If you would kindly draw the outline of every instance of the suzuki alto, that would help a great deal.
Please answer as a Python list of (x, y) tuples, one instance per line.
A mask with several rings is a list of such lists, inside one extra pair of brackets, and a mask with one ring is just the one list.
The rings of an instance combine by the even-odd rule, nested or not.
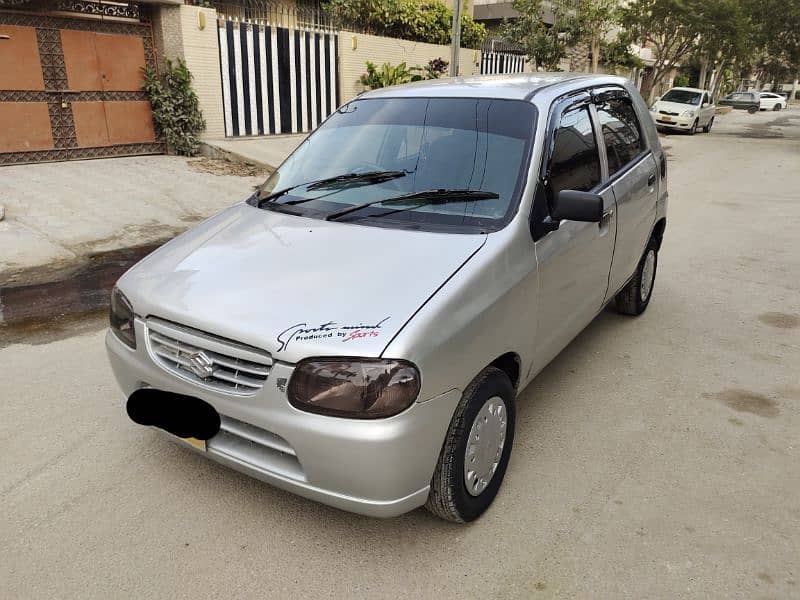
[(123, 275), (112, 292), (107, 350), (113, 370), (127, 401), (127, 412), (135, 422), (161, 429), (210, 458), (276, 486), (337, 508), (387, 518), (423, 506), (444, 519), (467, 523), (485, 512), (499, 491), (511, 454), (515, 430), (515, 402), (520, 392), (609, 302), (626, 315), (640, 315), (651, 301), (659, 252), (666, 224), (666, 159), (644, 101), (627, 80), (609, 76), (538, 73), (436, 80), (375, 90), (344, 104), (310, 135), (250, 198), (223, 211), (161, 247)]

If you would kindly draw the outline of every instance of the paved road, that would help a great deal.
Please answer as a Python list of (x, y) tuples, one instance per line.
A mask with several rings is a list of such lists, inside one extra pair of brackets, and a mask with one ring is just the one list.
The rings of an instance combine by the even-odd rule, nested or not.
[(491, 512), (471, 526), (452, 526), (419, 511), (388, 521), (365, 519), (303, 500), (216, 465), (128, 421), (104, 356), (99, 322), (82, 323), (76, 335), (36, 333), (27, 342), (1, 348), (0, 427), (0, 596), (6, 598), (386, 597), (547, 598), (787, 598), (800, 596), (800, 387), (800, 109), (781, 114), (733, 115), (720, 120), (711, 135), (665, 137), (670, 153), (671, 207), (653, 302), (644, 317), (629, 320), (606, 310), (521, 394), (514, 452), (503, 488)]

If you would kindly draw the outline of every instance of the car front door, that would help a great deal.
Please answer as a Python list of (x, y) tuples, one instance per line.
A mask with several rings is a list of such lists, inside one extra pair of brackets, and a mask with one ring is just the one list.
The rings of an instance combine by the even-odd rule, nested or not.
[(711, 121), (714, 116), (715, 112), (715, 108), (711, 101), (709, 94), (707, 92), (702, 95), (700, 114), (700, 126), (706, 126)]
[[(539, 278), (539, 301), (533, 366), (539, 371), (581, 331), (602, 308), (607, 288), (616, 232), (615, 204), (612, 190), (603, 186), (604, 175), (589, 93), (554, 104), (550, 115), (547, 136), (548, 141), (532, 213), (532, 232), (534, 236)], [(601, 223), (561, 220), (555, 231), (542, 225), (548, 221), (554, 199), (561, 190), (591, 191), (602, 194), (604, 205), (604, 217)]]
[(609, 299), (621, 289), (633, 274), (642, 256), (653, 229), (656, 215), (656, 204), (660, 182), (658, 160), (648, 146), (642, 128), (640, 119), (630, 97), (624, 89), (613, 87), (597, 91), (595, 107), (600, 125), (607, 159), (608, 183), (613, 190), (617, 212), (616, 239), (608, 289)]

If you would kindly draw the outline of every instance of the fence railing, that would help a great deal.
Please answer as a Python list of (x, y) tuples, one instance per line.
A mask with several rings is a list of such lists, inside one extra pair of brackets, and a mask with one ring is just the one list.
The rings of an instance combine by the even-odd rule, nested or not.
[(221, 18), (240, 20), (280, 27), (332, 31), (336, 29), (328, 12), (318, 4), (313, 3), (296, 5), (266, 0), (221, 0), (210, 3), (217, 11)]

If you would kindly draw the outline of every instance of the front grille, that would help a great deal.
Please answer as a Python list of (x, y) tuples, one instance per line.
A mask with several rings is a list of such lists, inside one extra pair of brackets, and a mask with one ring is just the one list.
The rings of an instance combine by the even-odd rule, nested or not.
[(677, 116), (681, 113), (676, 112), (672, 112), (664, 110), (659, 110), (660, 115), (661, 114), (673, 116)]
[(269, 374), (272, 363), (270, 355), (265, 351), (156, 318), (148, 318), (147, 323), (148, 349), (154, 361), (167, 371), (192, 382), (221, 392), (241, 394), (253, 394), (263, 386)]

